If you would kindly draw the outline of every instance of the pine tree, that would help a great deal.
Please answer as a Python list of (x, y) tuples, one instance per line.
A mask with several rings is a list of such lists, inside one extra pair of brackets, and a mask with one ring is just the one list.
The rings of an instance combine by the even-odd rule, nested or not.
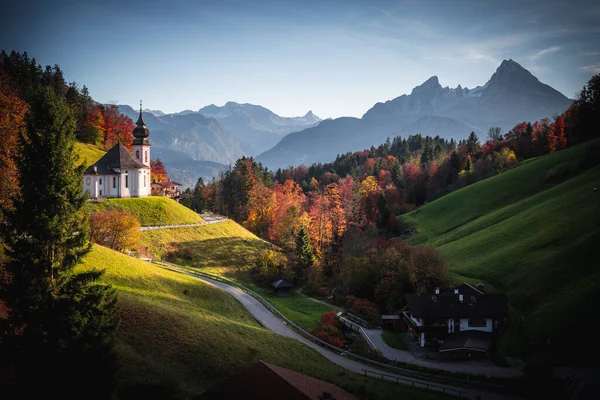
[(191, 208), (195, 211), (199, 213), (203, 211), (206, 205), (206, 202), (204, 198), (204, 191), (205, 185), (202, 177), (199, 177), (196, 184), (194, 188), (192, 201)]
[(465, 150), (468, 155), (475, 155), (481, 151), (481, 146), (479, 140), (477, 136), (474, 132), (471, 132), (465, 144)]
[[(1, 287), (0, 295), (9, 309), (8, 318), (0, 321), (0, 360), (16, 374), (15, 386), (6, 390), (17, 390), (20, 398), (28, 398), (36, 388), (43, 388), (45, 397), (64, 399), (82, 397), (81, 389), (88, 387), (85, 397), (108, 398), (114, 377), (113, 333), (118, 321), (116, 310), (116, 294), (112, 288), (97, 282), (102, 273), (97, 270), (75, 273), (74, 268), (89, 250), (87, 221), (82, 210), (86, 200), (82, 186), (82, 167), (76, 167), (76, 156), (73, 150), (75, 125), (69, 107), (56, 94), (52, 87), (43, 87), (33, 99), (27, 125), (27, 136), (21, 134), (22, 156), (16, 163), (20, 174), (20, 195), (14, 200), (14, 209), (7, 214), (2, 229), (2, 238), (6, 247), (7, 260), (4, 266), (9, 277)], [(56, 384), (66, 377), (70, 378), (68, 386)]]
[(314, 265), (315, 260), (310, 240), (309, 232), (307, 228), (303, 225), (299, 231), (296, 241), (296, 252), (298, 256), (299, 260), (299, 268), (296, 274), (296, 278), (302, 278), (306, 270), (307, 270)]

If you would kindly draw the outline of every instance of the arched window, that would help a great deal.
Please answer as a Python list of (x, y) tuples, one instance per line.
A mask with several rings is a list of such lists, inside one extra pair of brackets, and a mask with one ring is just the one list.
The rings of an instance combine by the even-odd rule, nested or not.
[(147, 164), (148, 160), (148, 151), (145, 151), (145, 161)]
[(125, 187), (128, 188), (129, 186), (129, 181), (127, 172), (126, 170), (125, 179)]
[(140, 159), (140, 154), (139, 150), (136, 150), (136, 158), (139, 159)]

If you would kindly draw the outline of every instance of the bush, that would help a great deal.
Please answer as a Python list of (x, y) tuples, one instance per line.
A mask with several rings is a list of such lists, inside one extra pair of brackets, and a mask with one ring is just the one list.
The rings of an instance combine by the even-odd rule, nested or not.
[(101, 245), (118, 251), (131, 250), (137, 250), (140, 244), (141, 238), (140, 228), (141, 226), (140, 222), (131, 212), (112, 209), (99, 211), (90, 215), (90, 239), (96, 243)]
[(377, 324), (379, 321), (379, 314), (375, 303), (366, 299), (361, 299), (356, 297), (352, 295), (346, 296), (346, 302), (347, 306), (351, 308), (358, 315), (366, 320), (371, 323)]

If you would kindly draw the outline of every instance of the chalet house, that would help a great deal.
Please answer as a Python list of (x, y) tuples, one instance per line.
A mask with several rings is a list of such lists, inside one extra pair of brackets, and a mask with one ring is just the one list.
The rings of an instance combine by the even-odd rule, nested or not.
[(284, 368), (261, 361), (254, 365), (195, 398), (197, 400), (225, 400), (229, 399), (260, 400), (279, 400), (283, 399), (290, 400), (358, 400), (354, 396), (342, 389), (330, 383)]
[(151, 194), (150, 169), (150, 144), (148, 140), (149, 132), (142, 117), (142, 111), (140, 105), (140, 114), (133, 132), (134, 139), (131, 146), (131, 153), (120, 142), (111, 149), (99, 160), (85, 170), (83, 179), (84, 191), (88, 192), (91, 198), (115, 198), (146, 197)]
[(156, 196), (160, 196), (172, 198), (179, 198), (181, 193), (180, 188), (181, 188), (181, 184), (171, 181), (155, 181), (157, 182), (152, 182), (151, 187), (151, 194)]
[(505, 324), (508, 314), (508, 304), (506, 296), (502, 294), (485, 294), (482, 285), (477, 288), (472, 286), (467, 283), (463, 283), (457, 287), (441, 293), (437, 290), (432, 294), (417, 294), (405, 296), (406, 307), (401, 311), (401, 316), (413, 338), (423, 347), (428, 346), (439, 346), (440, 353), (466, 353), (470, 356), (486, 354), (491, 343), (493, 335)]

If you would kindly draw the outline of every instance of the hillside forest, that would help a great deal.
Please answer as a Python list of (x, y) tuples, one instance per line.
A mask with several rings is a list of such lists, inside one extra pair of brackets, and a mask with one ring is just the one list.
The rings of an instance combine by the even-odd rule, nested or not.
[[(570, 107), (562, 114), (536, 121), (523, 121), (505, 133), (496, 127), (491, 127), (486, 138), (480, 139), (472, 132), (466, 140), (458, 142), (414, 134), (406, 138), (396, 137), (370, 149), (339, 155), (332, 163), (293, 167), (271, 171), (247, 156), (240, 159), (217, 179), (205, 184), (200, 178), (194, 189), (188, 191), (182, 203), (197, 210), (205, 209), (229, 216), (260, 237), (278, 246), (282, 253), (267, 250), (260, 255), (253, 278), (265, 284), (282, 276), (295, 280), (297, 284), (354, 311), (365, 319), (376, 321), (379, 313), (393, 313), (402, 307), (402, 297), (409, 293), (433, 292), (436, 288), (445, 289), (453, 283), (447, 261), (434, 248), (427, 246), (412, 246), (407, 243), (414, 232), (399, 217), (425, 204), (474, 183), (509, 170), (534, 158), (576, 145), (599, 136), (591, 127), (599, 125), (600, 74), (590, 80)], [(596, 164), (600, 157), (591, 151), (582, 162), (588, 168)], [(556, 185), (566, 178), (555, 172), (555, 176), (546, 177), (547, 185)]]

